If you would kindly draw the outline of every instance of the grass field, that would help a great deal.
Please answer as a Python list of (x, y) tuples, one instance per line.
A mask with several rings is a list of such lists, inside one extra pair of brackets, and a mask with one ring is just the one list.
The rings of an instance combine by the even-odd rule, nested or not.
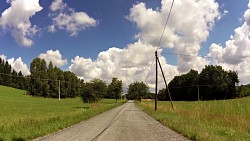
[(122, 104), (123, 102), (119, 100), (117, 104), (114, 100), (105, 99), (90, 108), (90, 104), (83, 104), (79, 98), (63, 99), (59, 102), (58, 99), (54, 99), (33, 97), (23, 94), (27, 93), (25, 91), (7, 87), (0, 86), (0, 141), (6, 141), (10, 140), (15, 141), (30, 140), (56, 131), (77, 123), (83, 120), (91, 117), (112, 108)]
[(175, 111), (172, 110), (169, 102), (158, 102), (158, 109), (156, 112), (154, 109), (154, 101), (148, 102), (144, 101), (136, 104), (147, 113), (157, 120), (173, 129), (178, 132), (188, 137), (193, 140), (206, 141), (250, 141), (250, 98), (243, 98), (241, 99), (228, 100), (216, 101), (210, 101), (188, 102), (174, 102), (175, 107)]

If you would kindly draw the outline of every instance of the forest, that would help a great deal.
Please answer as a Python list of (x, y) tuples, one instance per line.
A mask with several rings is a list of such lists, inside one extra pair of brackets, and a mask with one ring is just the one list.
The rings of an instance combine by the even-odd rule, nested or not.
[[(190, 70), (188, 73), (176, 76), (168, 83), (168, 87), (172, 100), (177, 101), (186, 101), (209, 100), (216, 100), (231, 99), (239, 97), (243, 97), (250, 96), (250, 85), (245, 85), (237, 86), (239, 80), (237, 72), (229, 70), (230, 71), (226, 71), (220, 66), (207, 65), (200, 73), (195, 70)], [(129, 85), (127, 97), (129, 99), (135, 99), (139, 100), (144, 99), (155, 99), (155, 94), (149, 92), (148, 86), (144, 83), (135, 82)], [(157, 95), (157, 99), (163, 101), (170, 100), (168, 93), (164, 87), (163, 89), (159, 90)]]
[(69, 71), (63, 71), (59, 68), (55, 66), (54, 67), (51, 61), (47, 67), (47, 65), (44, 59), (36, 58), (32, 61), (30, 65), (30, 69), (31, 75), (25, 76), (26, 77), (23, 76), (21, 71), (17, 73), (11, 66), (8, 62), (0, 58), (0, 85), (2, 85), (20, 89), (27, 90), (27, 94), (34, 96), (49, 97), (58, 97), (59, 89), (59, 79), (60, 81), (60, 93), (62, 98), (67, 97), (74, 97), (78, 95), (79, 95), (79, 87), (83, 84), (83, 80), (78, 79), (78, 77), (73, 73)]
[(0, 85), (2, 85), (16, 88), (21, 89), (26, 89), (28, 84), (27, 80), (26, 79), (23, 75), (21, 71), (20, 72), (16, 72), (16, 71), (12, 69), (11, 65), (6, 61), (6, 63), (1, 57), (0, 60)]
[[(238, 97), (240, 93), (238, 91), (237, 93), (236, 84), (240, 82), (239, 81), (238, 75), (236, 71), (226, 71), (220, 66), (218, 66), (209, 65), (205, 66), (199, 74), (199, 72), (195, 70), (191, 70), (187, 73), (179, 76), (175, 76), (170, 82), (168, 86), (172, 99), (177, 101), (182, 100), (188, 101), (203, 100), (213, 100), (232, 99)], [(169, 99), (165, 89), (163, 89), (159, 91), (159, 97), (164, 100), (168, 100)]]
[(0, 85), (2, 85), (20, 89), (26, 90), (28, 95), (37, 96), (39, 97), (58, 98), (60, 92), (60, 98), (72, 98), (77, 96), (81, 96), (83, 102), (94, 102), (98, 101), (102, 98), (108, 98), (119, 99), (122, 93), (122, 81), (117, 78), (112, 78), (112, 82), (108, 85), (102, 80), (98, 79), (94, 79), (89, 82), (84, 82), (84, 80), (79, 78), (73, 73), (69, 71), (62, 71), (59, 67), (53, 65), (51, 61), (48, 65), (44, 59), (36, 58), (31, 62), (30, 67), (30, 72), (31, 74), (27, 76), (23, 76), (21, 71), (17, 73), (11, 66), (8, 62), (0, 58)]

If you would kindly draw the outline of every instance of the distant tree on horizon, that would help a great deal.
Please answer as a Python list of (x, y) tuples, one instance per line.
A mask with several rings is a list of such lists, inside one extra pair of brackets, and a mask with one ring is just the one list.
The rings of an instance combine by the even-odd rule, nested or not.
[(148, 95), (149, 91), (149, 88), (145, 83), (141, 82), (133, 82), (135, 83), (131, 83), (128, 88), (128, 93), (126, 97), (127, 97), (127, 99), (137, 100), (141, 101), (142, 98)]
[(107, 91), (109, 96), (110, 94), (110, 98), (112, 98), (116, 99), (116, 103), (117, 101), (121, 95), (122, 93), (122, 80), (118, 80), (118, 78), (112, 78), (112, 82), (108, 85), (108, 89)]

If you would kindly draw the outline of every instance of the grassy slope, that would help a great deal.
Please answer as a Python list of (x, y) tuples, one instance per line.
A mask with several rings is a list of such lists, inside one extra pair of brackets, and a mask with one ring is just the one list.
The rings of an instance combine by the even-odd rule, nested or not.
[(29, 140), (46, 134), (51, 133), (77, 123), (83, 120), (91, 117), (112, 108), (122, 104), (122, 102), (115, 103), (115, 100), (111, 100), (105, 99), (93, 106), (94, 107), (89, 108), (90, 104), (83, 104), (79, 98), (63, 99), (59, 102), (58, 99), (38, 98), (25, 95), (25, 91), (2, 86), (0, 86), (0, 140)]
[(158, 111), (154, 111), (154, 102), (144, 102), (136, 104), (154, 118), (173, 129), (182, 134), (194, 140), (208, 141), (212, 140), (221, 141), (250, 141), (250, 98), (239, 99), (218, 101), (212, 101), (190, 102), (174, 102), (175, 107), (175, 111), (172, 111), (171, 107), (169, 102), (158, 102)]

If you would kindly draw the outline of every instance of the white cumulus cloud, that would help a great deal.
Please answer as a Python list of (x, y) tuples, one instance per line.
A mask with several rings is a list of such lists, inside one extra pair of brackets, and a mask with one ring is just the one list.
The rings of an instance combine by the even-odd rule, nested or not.
[(1, 58), (6, 61), (6, 57), (3, 53), (1, 56), (0, 54), (0, 58)]
[(21, 71), (24, 76), (29, 75), (30, 75), (30, 72), (26, 64), (23, 62), (21, 57), (17, 58), (15, 61), (15, 58), (11, 58), (7, 60), (10, 65), (11, 65), (12, 69), (14, 69), (17, 73)]
[(54, 50), (56, 51), (51, 50), (47, 50), (46, 53), (42, 53), (39, 55), (39, 59), (40, 58), (45, 60), (47, 65), (50, 63), (51, 60), (52, 64), (58, 67), (60, 67), (67, 64), (67, 59), (63, 59), (63, 58), (59, 50)]
[(13, 37), (15, 40), (19, 45), (28, 47), (35, 43), (29, 38), (35, 35), (38, 31), (38, 29), (36, 25), (32, 25), (30, 21), (30, 18), (43, 9), (39, 4), (39, 0), (8, 0), (6, 1), (12, 5), (2, 13), (0, 20), (0, 25), (4, 30), (5, 31), (10, 32)]
[(231, 35), (230, 39), (225, 42), (225, 47), (222, 46), (214, 43), (210, 46), (210, 51), (208, 55), (206, 56), (211, 57), (215, 57), (220, 59), (214, 59), (214, 64), (222, 65), (224, 68), (233, 70), (237, 71), (241, 82), (240, 83), (244, 84), (249, 83), (250, 71), (249, 72), (250, 64), (250, 4), (249, 2), (248, 7), (248, 8), (245, 12), (243, 17), (244, 21), (244, 23), (239, 27), (234, 30), (234, 35)]
[(14, 70), (18, 73), (21, 71), (24, 76), (29, 75), (30, 75), (30, 72), (26, 64), (23, 62), (21, 57), (18, 57), (15, 61), (15, 58), (11, 57), (13, 58), (7, 59), (7, 55), (6, 57), (3, 53), (1, 56), (0, 54), (0, 59), (1, 57), (4, 61), (8, 61), (8, 62), (11, 66), (13, 70)]
[(64, 2), (63, 4), (63, 0), (54, 0), (51, 5), (50, 8), (52, 11), (62, 10), (66, 8), (67, 6)]
[[(162, 0), (160, 8), (153, 9), (146, 7), (146, 4), (141, 2), (136, 4), (130, 9), (130, 14), (125, 18), (134, 23), (139, 30), (139, 33), (134, 36), (138, 41), (129, 45), (125, 48), (121, 49), (114, 47), (102, 52), (100, 52), (96, 60), (80, 57), (78, 56), (71, 60), (71, 65), (68, 69), (75, 73), (80, 77), (88, 81), (89, 80), (95, 78), (100, 78), (110, 82), (112, 77), (116, 77), (121, 78), (126, 85), (127, 85), (135, 81), (145, 81), (146, 74), (148, 74), (147, 82), (150, 88), (154, 88), (155, 78), (155, 69), (152, 68), (148, 70), (151, 65), (153, 57), (166, 21), (167, 16), (171, 5), (172, 0)], [(160, 55), (160, 59), (168, 82), (173, 79), (173, 77), (181, 73), (189, 71), (191, 69), (201, 70), (207, 64), (209, 64), (209, 59), (201, 57), (190, 57), (193, 56), (198, 56), (201, 46), (200, 48), (201, 43), (205, 42), (209, 35), (209, 33), (213, 28), (216, 20), (218, 20), (223, 16), (219, 11), (219, 7), (218, 3), (212, 0), (198, 1), (182, 1), (176, 0), (170, 18), (161, 42), (161, 47), (174, 49), (174, 53), (181, 54), (188, 54), (192, 56), (178, 56), (178, 62), (177, 66), (169, 65), (165, 57)], [(164, 86), (163, 80), (159, 79), (160, 87)], [(160, 48), (159, 54), (163, 51)], [(84, 69), (87, 65), (89, 69)], [(153, 68), (155, 65), (153, 61)], [(228, 12), (224, 12), (225, 15)]]
[[(161, 46), (167, 48), (174, 48), (175, 53), (192, 55), (193, 56), (197, 56), (199, 52), (201, 43), (205, 41), (209, 35), (209, 31), (210, 32), (214, 26), (216, 19), (220, 19), (221, 15), (219, 12), (219, 7), (218, 3), (213, 0), (195, 0), (185, 0), (187, 1), (176, 0), (173, 7), (168, 24), (162, 39)], [(144, 42), (148, 43), (152, 45), (157, 46), (161, 36), (162, 31), (163, 31), (167, 16), (170, 10), (172, 0), (162, 0), (161, 7), (155, 10), (151, 8), (147, 8), (145, 3), (139, 3), (135, 5), (130, 9), (130, 13), (127, 19), (135, 23), (140, 32), (136, 34), (136, 38), (140, 39)], [(178, 56), (178, 70), (181, 72), (186, 72), (193, 68), (194, 69), (200, 70), (204, 65), (209, 63), (205, 58), (199, 57)]]
[(55, 30), (55, 25), (51, 25), (48, 27), (48, 31), (53, 33), (57, 30)]
[[(70, 65), (69, 70), (85, 80), (88, 81), (95, 78), (99, 78), (104, 80), (109, 83), (114, 76), (122, 80), (126, 88), (131, 82), (132, 84), (135, 80), (141, 82), (146, 80), (148, 84), (152, 89), (154, 87), (155, 79), (155, 69), (151, 68), (150, 67), (154, 57), (154, 52), (156, 48), (149, 44), (143, 44), (140, 40), (132, 44), (129, 44), (125, 49), (121, 49), (114, 47), (110, 48), (106, 51), (100, 52), (96, 60), (93, 60), (89, 58), (85, 58), (77, 56), (73, 59), (71, 61), (72, 64)], [(164, 71), (167, 75), (166, 76), (168, 83), (174, 76), (179, 74), (175, 66), (168, 65), (164, 57), (160, 56), (160, 58)], [(160, 86), (163, 87), (163, 79), (159, 79)], [(146, 77), (147, 73), (148, 74), (147, 81)], [(161, 52), (161, 50), (158, 51)], [(152, 66), (153, 67), (156, 65)]]
[(89, 16), (86, 12), (77, 12), (73, 9), (68, 7), (66, 3), (62, 3), (64, 2), (61, 0), (54, 0), (51, 5), (50, 8), (52, 12), (48, 15), (52, 18), (53, 24), (54, 25), (49, 26), (48, 29), (49, 32), (55, 32), (56, 30), (56, 28), (63, 30), (65, 30), (70, 33), (70, 36), (75, 36), (81, 31), (85, 30), (86, 28), (93, 27), (97, 25), (97, 21), (93, 18)]

